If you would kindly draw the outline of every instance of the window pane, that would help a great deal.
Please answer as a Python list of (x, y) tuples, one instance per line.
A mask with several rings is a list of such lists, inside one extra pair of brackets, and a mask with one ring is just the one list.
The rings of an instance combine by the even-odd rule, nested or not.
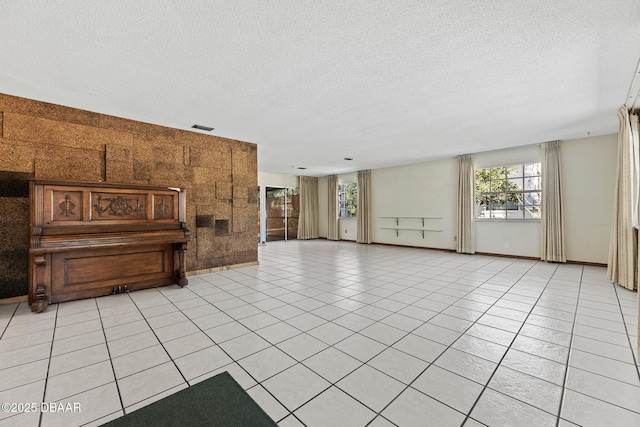
[(354, 217), (356, 215), (357, 205), (357, 183), (350, 183), (348, 184), (340, 184), (338, 188), (339, 190), (338, 195), (339, 211), (339, 217), (342, 218)]
[(541, 163), (531, 163), (533, 164), (528, 164), (524, 165), (524, 175), (527, 176), (541, 176)]
[(488, 205), (480, 205), (476, 206), (476, 218), (483, 219), (490, 218), (490, 211), (487, 206)]
[(497, 192), (504, 191), (505, 189), (505, 181), (503, 180), (493, 180), (491, 181), (490, 190), (492, 192)]
[(475, 170), (475, 188), (476, 218), (485, 219), (540, 219), (540, 207), (541, 163), (532, 163), (479, 169)]
[(534, 206), (525, 206), (525, 219), (540, 219), (541, 217), (541, 213), (539, 204)]
[(517, 192), (519, 193), (507, 193), (507, 207), (508, 209), (512, 209), (515, 205), (523, 204), (523, 193)]
[(521, 178), (510, 178), (508, 182), (509, 182), (509, 186), (508, 190), (511, 191), (515, 191), (520, 190), (520, 192), (523, 188), (523, 179)]
[(527, 205), (539, 205), (541, 201), (541, 192), (527, 192), (525, 193), (524, 194), (524, 204)]
[(506, 219), (506, 211), (503, 209), (494, 209), (492, 210), (491, 211), (491, 218), (498, 219)]
[(523, 165), (515, 165), (507, 168), (508, 177), (511, 178), (522, 177), (523, 175)]
[(497, 178), (505, 178), (506, 176), (506, 168), (504, 167), (494, 167), (496, 168), (491, 168), (491, 176)]
[(491, 199), (490, 204), (491, 209), (505, 209), (506, 203), (506, 194), (500, 194), (496, 195), (492, 195)]
[(537, 177), (529, 177), (524, 179), (525, 185), (525, 190), (539, 190), (541, 187), (541, 178)]

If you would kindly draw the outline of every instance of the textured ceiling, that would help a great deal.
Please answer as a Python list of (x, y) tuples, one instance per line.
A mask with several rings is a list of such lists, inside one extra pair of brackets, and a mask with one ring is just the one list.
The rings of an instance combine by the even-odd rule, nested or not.
[(131, 0), (89, 1), (1, 0), (0, 5), (0, 92), (182, 129), (198, 124), (215, 127), (213, 134), (258, 144), (260, 171), (320, 176), (368, 168), (376, 168), (558, 139), (569, 139), (617, 132), (616, 110), (625, 102), (640, 56), (640, 2), (636, 0), (482, 0), (470, 1), (274, 0), (192, 1)]

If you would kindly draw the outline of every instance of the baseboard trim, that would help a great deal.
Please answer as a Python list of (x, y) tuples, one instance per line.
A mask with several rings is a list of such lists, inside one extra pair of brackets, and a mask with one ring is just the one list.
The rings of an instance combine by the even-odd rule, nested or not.
[(608, 267), (608, 264), (604, 263), (589, 262), (581, 261), (569, 260), (565, 263), (570, 264), (576, 264), (588, 266), (601, 267)]
[(451, 249), (432, 247), (419, 246), (407, 245), (396, 244), (390, 243), (376, 242), (372, 242), (373, 245), (389, 246), (394, 247), (398, 247), (413, 248), (418, 249), (433, 250), (447, 252), (452, 253), (450, 252), (455, 252), (455, 250)]
[(215, 267), (207, 269), (203, 269), (185, 272), (185, 276), (191, 276), (210, 273), (222, 271), (244, 267), (259, 265), (259, 261), (253, 261), (251, 262), (241, 263), (237, 264)]
[(519, 255), (507, 254), (501, 254), (482, 252), (475, 252), (475, 254), (480, 255), (498, 257), (500, 257), (518, 259), (529, 260), (538, 261), (542, 260), (538, 257), (524, 256)]
[(8, 298), (0, 299), (0, 305), (6, 305), (11, 304), (24, 302), (28, 302), (28, 295), (24, 295), (22, 296), (12, 297)]

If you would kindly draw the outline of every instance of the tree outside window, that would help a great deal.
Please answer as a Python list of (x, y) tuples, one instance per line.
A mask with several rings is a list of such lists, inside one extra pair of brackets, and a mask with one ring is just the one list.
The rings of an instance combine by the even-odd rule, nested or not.
[(541, 183), (541, 163), (523, 164), (477, 169), (475, 175), (476, 219), (526, 219), (531, 220), (540, 219)]
[(339, 201), (339, 217), (344, 218), (355, 217), (357, 210), (357, 183), (350, 183), (348, 184), (343, 184), (339, 185), (338, 197)]

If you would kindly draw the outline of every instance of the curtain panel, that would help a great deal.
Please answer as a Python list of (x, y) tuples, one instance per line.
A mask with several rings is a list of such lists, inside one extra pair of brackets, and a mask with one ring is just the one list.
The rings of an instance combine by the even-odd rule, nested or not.
[(332, 175), (328, 177), (328, 225), (327, 240), (339, 240), (338, 215), (338, 179), (337, 175)]
[(299, 176), (300, 200), (300, 210), (298, 228), (298, 239), (314, 239), (319, 237), (319, 217), (318, 194), (318, 179), (314, 177)]
[(639, 182), (639, 137), (638, 116), (630, 113), (622, 106), (618, 111), (619, 124), (617, 160), (616, 186), (614, 192), (614, 209), (610, 242), (607, 278), (612, 281), (632, 290), (637, 289), (638, 275), (638, 245), (637, 238)]
[(458, 156), (458, 166), (459, 170), (458, 175), (457, 226), (457, 238), (456, 251), (459, 253), (466, 253), (471, 254), (475, 253), (475, 239), (474, 220), (475, 198), (474, 193), (475, 187), (474, 168), (473, 157), (469, 155)]
[(357, 209), (356, 213), (357, 227), (357, 233), (356, 242), (361, 243), (369, 244), (372, 242), (371, 219), (371, 169), (357, 172)]
[(543, 159), (542, 163), (541, 208), (541, 230), (542, 234), (541, 243), (541, 258), (543, 261), (560, 262), (566, 262), (565, 244), (563, 220), (561, 172), (560, 141), (547, 142), (542, 144), (542, 149)]

